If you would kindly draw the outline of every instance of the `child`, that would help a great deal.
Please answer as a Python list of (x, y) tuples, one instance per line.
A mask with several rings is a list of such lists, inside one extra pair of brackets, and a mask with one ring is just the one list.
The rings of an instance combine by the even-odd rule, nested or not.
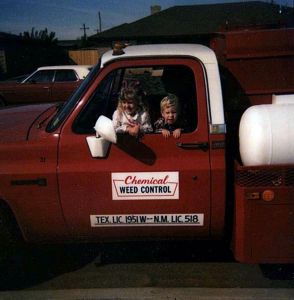
[(137, 137), (141, 133), (145, 133), (153, 131), (150, 121), (149, 113), (143, 107), (140, 103), (140, 97), (136, 88), (130, 83), (128, 87), (126, 82), (124, 82), (123, 87), (120, 93), (117, 109), (115, 111), (113, 115), (113, 122), (116, 133), (127, 133), (133, 136)]
[(155, 130), (157, 132), (161, 132), (165, 139), (166, 138), (167, 138), (172, 134), (174, 138), (179, 138), (181, 135), (182, 128), (181, 123), (179, 119), (179, 110), (178, 97), (173, 94), (169, 94), (161, 100), (160, 104), (160, 108), (162, 117), (157, 120), (154, 124)]

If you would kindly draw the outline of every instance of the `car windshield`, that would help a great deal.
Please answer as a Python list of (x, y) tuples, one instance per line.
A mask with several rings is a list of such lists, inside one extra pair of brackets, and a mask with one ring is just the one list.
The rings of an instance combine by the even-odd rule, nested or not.
[(72, 110), (82, 97), (87, 89), (94, 79), (98, 73), (100, 69), (100, 60), (99, 63), (93, 68), (85, 79), (82, 83), (72, 95), (71, 98), (60, 107), (56, 114), (48, 124), (47, 128), (46, 129), (47, 132), (52, 132), (56, 130), (60, 125), (67, 117)]
[(27, 77), (31, 75), (29, 74), (24, 74), (26, 75), (21, 75), (9, 78), (2, 81), (0, 83), (10, 83), (14, 82), (15, 83), (19, 83), (23, 82), (26, 78), (29, 78)]

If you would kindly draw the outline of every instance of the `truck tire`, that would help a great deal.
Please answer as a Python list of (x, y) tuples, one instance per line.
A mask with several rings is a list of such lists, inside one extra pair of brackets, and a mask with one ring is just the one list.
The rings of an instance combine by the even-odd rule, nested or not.
[(0, 261), (7, 259), (8, 257), (12, 255), (23, 245), (23, 241), (21, 237), (21, 234), (14, 218), (10, 210), (6, 206), (1, 203), (0, 204)]
[(3, 98), (1, 96), (0, 98), (0, 108), (5, 107), (5, 102)]

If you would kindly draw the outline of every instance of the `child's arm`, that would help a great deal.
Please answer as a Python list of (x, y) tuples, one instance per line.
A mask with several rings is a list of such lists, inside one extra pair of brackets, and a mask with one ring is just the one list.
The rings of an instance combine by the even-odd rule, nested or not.
[(127, 132), (132, 136), (136, 136), (134, 137), (138, 136), (140, 129), (140, 125), (136, 124), (132, 125), (134, 124), (127, 126), (126, 131), (127, 129)]
[(150, 120), (150, 117), (148, 113), (146, 112), (145, 111), (142, 115), (142, 118), (140, 126), (140, 131), (144, 133), (152, 132), (153, 130)]
[(161, 131), (164, 138), (168, 138), (170, 135), (170, 131), (166, 129), (162, 129), (162, 131)]
[(113, 115), (112, 119), (115, 131), (118, 133), (124, 133), (128, 132), (127, 129), (127, 125), (122, 123), (122, 119), (123, 117), (119, 111), (117, 110), (116, 110)]
[(180, 128), (178, 128), (174, 130), (173, 132), (173, 136), (174, 138), (178, 138), (182, 135), (181, 134), (182, 129)]

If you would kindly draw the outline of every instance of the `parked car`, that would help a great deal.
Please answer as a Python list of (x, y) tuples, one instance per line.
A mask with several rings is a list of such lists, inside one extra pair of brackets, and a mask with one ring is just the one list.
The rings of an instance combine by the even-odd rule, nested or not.
[(10, 78), (3, 80), (5, 81), (0, 81), (1, 84), (6, 83), (16, 82), (20, 83), (30, 75), (32, 74), (22, 74), (24, 75), (19, 75), (14, 77), (10, 77)]
[(66, 66), (55, 66), (41, 67), (21, 81), (6, 81), (0, 82), (0, 106), (3, 106), (16, 104), (54, 102), (62, 102), (66, 100), (79, 85), (83, 79), (87, 76), (92, 67), (88, 65), (68, 65)]

